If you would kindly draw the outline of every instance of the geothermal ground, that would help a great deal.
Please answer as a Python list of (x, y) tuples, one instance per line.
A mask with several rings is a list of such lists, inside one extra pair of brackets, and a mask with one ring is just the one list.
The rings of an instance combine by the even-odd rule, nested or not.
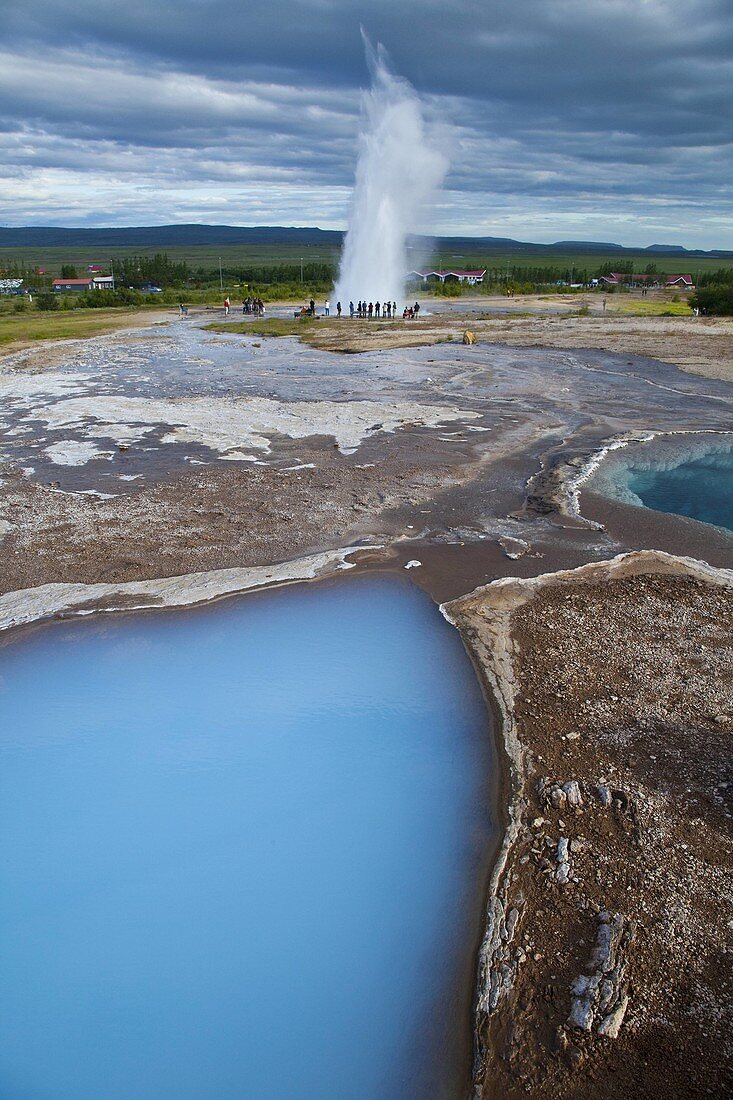
[[(324, 321), (307, 327), (307, 342), (204, 328), (200, 318), (9, 355), (0, 365), (0, 511), (2, 624), (6, 627), (74, 610), (184, 603), (344, 567), (410, 570), (458, 625), (497, 710), (506, 759), (507, 832), (492, 878), (477, 997), (476, 1085), (480, 1096), (721, 1096), (729, 1053), (731, 840), (730, 795), (731, 672), (730, 593), (733, 538), (723, 529), (605, 499), (582, 488), (604, 448), (658, 433), (731, 431), (733, 324), (697, 318), (503, 317), (444, 313), (411, 325)], [(534, 585), (531, 577), (586, 567)], [(478, 343), (461, 344), (467, 328)]]

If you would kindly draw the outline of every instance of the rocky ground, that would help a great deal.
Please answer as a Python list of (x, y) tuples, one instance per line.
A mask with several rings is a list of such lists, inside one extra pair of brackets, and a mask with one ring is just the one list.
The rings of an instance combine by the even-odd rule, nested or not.
[(5, 540), (0, 589), (12, 591), (50, 582), (121, 582), (204, 570), (261, 565), (287, 560), (357, 541), (373, 524), (366, 522), (390, 508), (416, 507), (453, 482), (455, 475), (441, 466), (425, 468), (414, 462), (388, 458), (382, 466), (339, 462), (330, 443), (317, 450), (318, 467), (274, 473), (262, 468), (209, 469), (111, 501), (51, 491), (7, 471), (3, 498), (5, 514), (12, 516), (12, 528)]
[(527, 582), (499, 582), (447, 606), (501, 705), (511, 779), (511, 811), (506, 846), (493, 880), (487, 934), (482, 953), (477, 1019), (478, 1042), (477, 1095), (482, 1098), (683, 1097), (724, 1096), (731, 1085), (733, 1045), (733, 868), (731, 739), (733, 735), (733, 573), (711, 571), (653, 554), (642, 555)]

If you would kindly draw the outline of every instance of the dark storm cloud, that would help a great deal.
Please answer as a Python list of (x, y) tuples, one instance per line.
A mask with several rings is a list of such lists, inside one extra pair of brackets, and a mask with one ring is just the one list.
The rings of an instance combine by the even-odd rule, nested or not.
[[(202, 219), (215, 209), (226, 220), (276, 220), (267, 214), (268, 196), (279, 220), (343, 224), (354, 165), (360, 89), (368, 79), (358, 23), (387, 46), (396, 69), (414, 83), (435, 116), (452, 123), (454, 138), (449, 202), (441, 207), (442, 230), (541, 233), (578, 236), (587, 226), (610, 226), (603, 235), (648, 242), (670, 233), (690, 244), (733, 246), (733, 232), (724, 228), (733, 210), (730, 105), (733, 101), (733, 25), (729, 0), (608, 0), (604, 3), (557, 0), (395, 3), (281, 1), (254, 6), (214, 0), (129, 0), (124, 5), (70, 0), (13, 4), (3, 2), (0, 71), (0, 196), (11, 200), (13, 176), (19, 183), (13, 222), (58, 220), (69, 200), (64, 186), (73, 184), (75, 217), (92, 217), (96, 205), (79, 198), (86, 185), (112, 195), (118, 220), (135, 220), (141, 189), (152, 203), (147, 221), (186, 218), (200, 195)], [(242, 200), (238, 218), (225, 213), (233, 197)]]

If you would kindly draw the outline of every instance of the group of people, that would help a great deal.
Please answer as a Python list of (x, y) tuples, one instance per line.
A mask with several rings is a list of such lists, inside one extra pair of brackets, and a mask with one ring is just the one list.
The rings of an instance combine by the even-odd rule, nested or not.
[(265, 309), (264, 303), (262, 299), (258, 297), (246, 297), (242, 303), (242, 315), (248, 315), (263, 316)]
[[(396, 302), (368, 302), (360, 300), (355, 306), (353, 301), (349, 301), (349, 318), (370, 319), (396, 319), (398, 315)], [(317, 316), (317, 310), (315, 300), (311, 298), (307, 306), (303, 307), (295, 313), (296, 318), (300, 317)], [(402, 320), (419, 318), (420, 304), (416, 301), (413, 306), (405, 307), (402, 314)], [(326, 299), (324, 303), (323, 316), (330, 317), (330, 300)], [(336, 316), (340, 318), (343, 314), (342, 304), (339, 300), (336, 304)]]
[(381, 317), (391, 319), (397, 316), (397, 307), (396, 302), (388, 302), (381, 303), (378, 301), (374, 303), (360, 300), (355, 308), (353, 301), (349, 303), (349, 309), (350, 317), (366, 318), (368, 319)]

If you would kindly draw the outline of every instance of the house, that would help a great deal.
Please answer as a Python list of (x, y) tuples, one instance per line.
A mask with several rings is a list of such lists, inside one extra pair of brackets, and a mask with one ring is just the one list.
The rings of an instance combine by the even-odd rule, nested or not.
[(114, 289), (114, 280), (113, 276), (95, 276), (90, 278), (62, 279), (54, 279), (52, 285), (54, 292), (70, 293), (71, 292), (86, 292), (90, 290)]
[(62, 293), (71, 292), (85, 292), (91, 289), (92, 285), (92, 278), (81, 279), (77, 278), (75, 279), (54, 279), (52, 283), (53, 291)]
[(694, 289), (693, 277), (689, 274), (681, 274), (679, 275), (668, 275), (665, 282), (665, 287), (676, 287), (690, 290)]
[(485, 277), (486, 269), (480, 270), (465, 270), (461, 269), (443, 270), (434, 269), (436, 270), (415, 270), (408, 273), (408, 278), (412, 276), (418, 278), (423, 281), (436, 280), (443, 283), (448, 282), (456, 282), (474, 285), (481, 283)]
[(638, 286), (652, 286), (657, 285), (658, 281), (657, 276), (650, 274), (616, 273), (600, 276), (596, 282), (600, 285), (607, 287), (617, 287), (622, 285), (631, 287)]

